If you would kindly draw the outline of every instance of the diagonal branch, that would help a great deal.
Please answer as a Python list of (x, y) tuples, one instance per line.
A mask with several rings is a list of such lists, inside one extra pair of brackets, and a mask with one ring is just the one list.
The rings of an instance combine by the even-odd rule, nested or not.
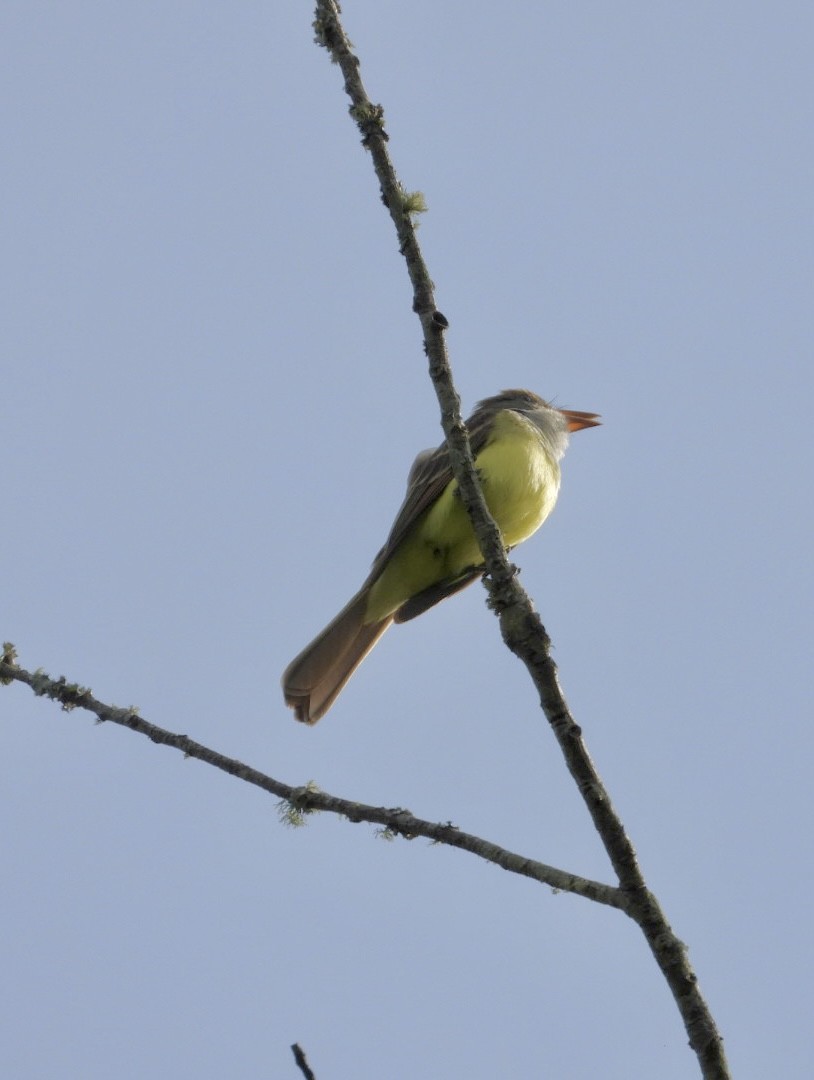
[(297, 1065), (306, 1080), (316, 1080), (316, 1077), (308, 1062), (305, 1054), (299, 1044), (295, 1043), (290, 1047), (294, 1056)]
[(627, 911), (642, 930), (674, 996), (705, 1077), (723, 1080), (729, 1076), (722, 1041), (687, 959), (683, 945), (671, 929), (657, 901), (647, 887), (633, 847), (598, 774), (560, 687), (547, 633), (525, 590), (520, 586), (502, 544), (500, 533), (486, 506), (477, 477), (442, 334), (448, 322), (436, 309), (432, 283), (422, 256), (411, 216), (415, 205), (400, 184), (388, 152), (383, 107), (370, 102), (359, 73), (360, 64), (343, 29), (336, 0), (317, 0), (314, 24), (317, 43), (325, 47), (341, 69), (351, 105), (350, 111), (360, 130), (364, 146), (370, 151), (383, 200), (393, 220), (413, 288), (413, 306), (421, 321), (430, 374), (439, 401), (453, 472), (474, 528), (486, 566), (490, 606), (497, 612), (505, 644), (524, 662), (540, 695), (541, 705), (598, 832), (628, 902)]
[(461, 831), (451, 823), (436, 823), (418, 818), (402, 808), (375, 807), (322, 792), (312, 784), (297, 787), (283, 783), (235, 759), (230, 758), (185, 736), (168, 731), (145, 720), (132, 708), (122, 708), (102, 703), (86, 688), (67, 682), (65, 678), (53, 679), (40, 671), (30, 672), (16, 665), (13, 647), (6, 643), (0, 662), (0, 685), (20, 682), (30, 687), (36, 695), (49, 698), (59, 703), (65, 711), (81, 708), (94, 714), (100, 722), (111, 722), (140, 733), (155, 743), (171, 747), (190, 757), (204, 762), (283, 800), (281, 817), (290, 824), (301, 824), (308, 814), (321, 811), (337, 814), (354, 823), (365, 822), (378, 825), (386, 837), (411, 839), (421, 836), (437, 843), (467, 851), (510, 872), (530, 878), (555, 890), (574, 894), (624, 911), (628, 902), (625, 893), (616, 887), (588, 879), (512, 852), (492, 842)]

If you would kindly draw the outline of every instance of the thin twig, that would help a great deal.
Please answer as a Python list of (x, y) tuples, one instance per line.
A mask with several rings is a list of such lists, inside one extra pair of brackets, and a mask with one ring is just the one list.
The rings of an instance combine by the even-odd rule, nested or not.
[(296, 1063), (306, 1080), (316, 1080), (316, 1076), (307, 1061), (306, 1056), (299, 1044), (295, 1043), (291, 1047)]
[(36, 694), (57, 701), (67, 712), (77, 707), (91, 712), (101, 721), (114, 723), (145, 735), (155, 743), (171, 747), (190, 757), (204, 762), (283, 800), (281, 816), (288, 824), (301, 824), (309, 813), (324, 811), (339, 815), (353, 823), (366, 822), (379, 826), (383, 837), (412, 839), (421, 836), (437, 843), (467, 851), (510, 872), (533, 879), (557, 892), (568, 892), (612, 907), (624, 909), (628, 901), (624, 892), (618, 888), (559, 869), (510, 851), (492, 842), (460, 830), (452, 822), (438, 823), (418, 818), (406, 809), (375, 807), (329, 794), (310, 784), (298, 787), (286, 784), (239, 761), (228, 757), (185, 736), (165, 730), (145, 720), (132, 708), (121, 708), (100, 702), (87, 688), (67, 682), (65, 678), (52, 679), (41, 671), (30, 672), (15, 664), (13, 647), (7, 644), (0, 665), (0, 685), (18, 682), (28, 685)]
[(654, 895), (648, 890), (633, 847), (585, 746), (581, 730), (571, 715), (557, 677), (557, 668), (550, 654), (550, 640), (537, 612), (516, 578), (516, 568), (509, 563), (499, 531), (484, 502), (453, 382), (443, 335), (448, 322), (436, 309), (432, 282), (418, 244), (410, 208), (387, 151), (383, 108), (370, 101), (359, 74), (359, 63), (344, 32), (335, 0), (317, 0), (314, 26), (318, 43), (325, 47), (341, 69), (351, 105), (350, 111), (362, 134), (363, 144), (370, 152), (384, 202), (394, 222), (413, 288), (413, 306), (421, 321), (430, 374), (439, 401), (453, 472), (474, 528), (486, 566), (490, 604), (499, 616), (504, 642), (525, 664), (539, 693), (541, 705), (590, 814), (629, 903), (626, 909), (642, 930), (674, 996), (706, 1079), (726, 1080), (729, 1076), (722, 1040), (687, 959), (684, 947), (671, 929)]

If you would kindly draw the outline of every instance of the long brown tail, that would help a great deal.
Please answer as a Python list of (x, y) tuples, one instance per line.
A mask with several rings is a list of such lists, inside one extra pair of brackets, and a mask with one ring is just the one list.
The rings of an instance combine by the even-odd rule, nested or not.
[(324, 630), (294, 659), (284, 672), (282, 682), (286, 703), (293, 708), (297, 719), (308, 724), (316, 723), (329, 709), (353, 673), (393, 620), (392, 616), (367, 625), (363, 622), (368, 596), (368, 587), (363, 587)]

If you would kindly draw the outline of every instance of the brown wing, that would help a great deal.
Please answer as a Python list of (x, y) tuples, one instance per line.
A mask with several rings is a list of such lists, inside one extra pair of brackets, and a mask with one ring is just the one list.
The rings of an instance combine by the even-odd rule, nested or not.
[[(386, 542), (374, 560), (368, 581), (374, 580), (378, 577), (396, 549), (419, 518), (440, 496), (453, 477), (446, 442), (434, 450), (425, 450), (417, 456), (410, 470), (406, 496), (397, 514)], [(478, 409), (466, 424), (473, 456), (477, 455), (486, 443), (493, 414), (488, 410)]]
[(407, 600), (395, 613), (394, 622), (398, 624), (412, 620), (447, 598), (461, 591), (483, 575), (485, 569), (481, 566), (467, 569), (457, 578), (440, 582)]

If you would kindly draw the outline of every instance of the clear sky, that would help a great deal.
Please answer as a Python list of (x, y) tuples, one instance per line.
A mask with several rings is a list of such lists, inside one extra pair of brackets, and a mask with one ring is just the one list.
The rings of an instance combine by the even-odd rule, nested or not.
[[(0, 635), (17, 643), (22, 664), (89, 685), (97, 695), (292, 782), (446, 821), (564, 869), (611, 882), (611, 872), (520, 665), (506, 651), (478, 586), (383, 639), (327, 718), (312, 731), (294, 723), (278, 692), (281, 669), (357, 588), (389, 528), (414, 454), (441, 437), (404, 265), (342, 92), (340, 72), (313, 43), (309, 3), (5, 2), (0, 18), (4, 283), (0, 295), (3, 530)], [(446, 4), (345, 0), (345, 19), (372, 99), (384, 103), (395, 164), (406, 187), (426, 193), (421, 231), (464, 407), (504, 387), (526, 386), (566, 406), (603, 413), (604, 427), (574, 436), (554, 517), (514, 558), (553, 638), (566, 695), (665, 911), (689, 951), (740, 1080), (811, 1075), (811, 992), (812, 224), (812, 6), (807, 2)], [(1, 689), (0, 1075), (18, 1078), (297, 1077), (289, 1045), (301, 1041), (320, 1080), (530, 1077), (683, 1080), (698, 1073), (675, 1007), (637, 929), (622, 915), (546, 889), (424, 840), (381, 842), (370, 827), (319, 816), (298, 832), (279, 825), (273, 800), (203, 765), (11, 687)]]

